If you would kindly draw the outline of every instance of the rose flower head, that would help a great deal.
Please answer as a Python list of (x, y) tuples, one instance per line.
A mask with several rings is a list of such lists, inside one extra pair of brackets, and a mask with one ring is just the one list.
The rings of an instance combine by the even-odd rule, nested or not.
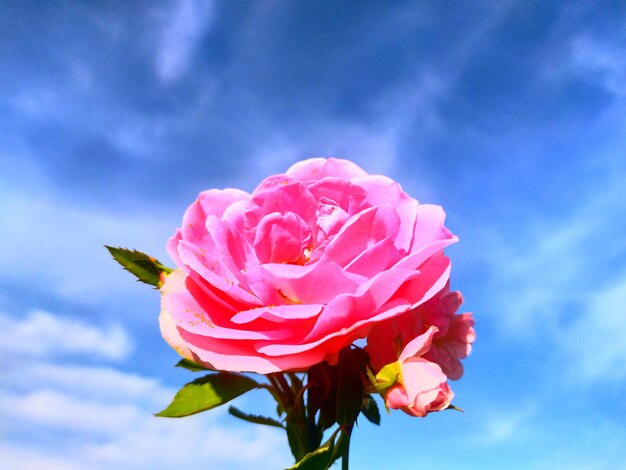
[(442, 410), (448, 408), (454, 395), (447, 383), (447, 378), (438, 365), (421, 357), (431, 348), (433, 337), (436, 331), (436, 327), (430, 327), (426, 332), (410, 341), (401, 352), (397, 362), (389, 365), (382, 369), (378, 377), (388, 375), (387, 370), (395, 371), (394, 377), (385, 385), (383, 394), (386, 406), (393, 409), (399, 409), (410, 415), (418, 417), (424, 417), (430, 412)]
[(185, 213), (181, 227), (168, 242), (168, 251), (178, 268), (167, 276), (161, 290), (161, 328), (164, 338), (182, 355), (208, 367), (220, 370), (266, 373), (290, 370), (303, 370), (322, 361), (334, 362), (339, 352), (357, 339), (366, 337), (374, 326), (420, 307), (444, 289), (449, 277), (450, 264), (442, 249), (458, 240), (444, 225), (445, 214), (440, 206), (419, 203), (404, 192), (398, 183), (384, 176), (370, 175), (348, 160), (316, 158), (296, 163), (284, 173), (267, 177), (251, 194), (235, 189), (203, 191)]
[(463, 367), (460, 360), (468, 356), (471, 351), (472, 344), (475, 340), (474, 321), (471, 313), (455, 314), (464, 300), (460, 292), (450, 292), (448, 283), (442, 290), (426, 302), (404, 314), (399, 315), (387, 321), (379, 323), (373, 327), (368, 336), (367, 349), (373, 369), (377, 371), (387, 364), (397, 360), (400, 348), (428, 330), (432, 326), (437, 327), (432, 339), (432, 347), (423, 353), (425, 358), (438, 364), (450, 380), (458, 380), (463, 374)]
[(422, 417), (433, 411), (439, 411), (448, 407), (454, 394), (446, 381), (459, 379), (464, 372), (460, 359), (467, 357), (475, 340), (474, 323), (471, 313), (455, 314), (463, 300), (460, 292), (450, 292), (448, 283), (444, 288), (433, 297), (410, 311), (379, 323), (372, 328), (367, 338), (366, 350), (370, 359), (370, 365), (377, 376), (372, 375), (371, 379), (389, 408), (400, 409), (411, 415)]

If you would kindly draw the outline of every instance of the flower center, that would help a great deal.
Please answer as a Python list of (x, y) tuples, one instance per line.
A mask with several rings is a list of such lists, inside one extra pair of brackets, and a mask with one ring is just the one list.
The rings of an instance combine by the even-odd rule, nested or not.
[(254, 247), (258, 258), (261, 263), (270, 263), (303, 264), (309, 260), (312, 249), (312, 236), (310, 226), (299, 216), (292, 212), (281, 213), (275, 212), (264, 216), (258, 225), (255, 234)]

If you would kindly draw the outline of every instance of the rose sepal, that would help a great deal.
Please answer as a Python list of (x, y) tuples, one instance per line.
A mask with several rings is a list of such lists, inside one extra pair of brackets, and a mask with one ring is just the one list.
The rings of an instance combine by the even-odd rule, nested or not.
[(212, 370), (187, 358), (182, 358), (174, 367), (179, 367), (194, 372), (210, 371)]
[(136, 276), (138, 281), (151, 285), (159, 289), (163, 286), (167, 275), (173, 272), (174, 270), (164, 265), (155, 258), (136, 250), (131, 250), (119, 247), (113, 247), (105, 245), (105, 247), (116, 261), (123, 266), (124, 269)]
[(404, 383), (402, 375), (401, 365), (399, 361), (395, 361), (382, 367), (378, 373), (374, 375), (370, 368), (367, 369), (368, 376), (372, 384), (383, 399), (384, 399), (388, 391), (397, 384), (403, 385)]

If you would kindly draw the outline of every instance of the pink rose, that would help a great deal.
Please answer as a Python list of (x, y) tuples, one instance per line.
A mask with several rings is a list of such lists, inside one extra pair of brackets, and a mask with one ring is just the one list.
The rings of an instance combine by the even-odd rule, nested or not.
[(409, 312), (395, 317), (388, 321), (377, 324), (371, 331), (368, 337), (368, 344), (366, 349), (370, 355), (372, 368), (377, 371), (385, 365), (396, 360), (399, 353), (398, 349), (426, 331), (432, 326), (436, 327), (436, 331), (433, 336), (432, 347), (423, 354), (424, 358), (439, 365), (443, 371), (450, 380), (458, 380), (463, 374), (463, 367), (460, 360), (468, 356), (471, 351), (471, 346), (475, 339), (474, 322), (471, 313), (455, 314), (464, 300), (460, 292), (450, 292), (448, 283), (441, 292)]
[(438, 365), (422, 357), (431, 347), (431, 343), (437, 327), (431, 327), (426, 332), (410, 341), (401, 353), (398, 359), (402, 379), (389, 389), (385, 396), (385, 402), (388, 407), (394, 409), (399, 409), (410, 415), (418, 417), (424, 417), (430, 412), (439, 411), (445, 409), (449, 406), (454, 395), (446, 381), (447, 377)]
[(334, 159), (311, 159), (294, 164), (286, 173), (267, 177), (251, 194), (234, 189), (204, 191), (186, 211), (182, 226), (168, 242), (168, 251), (179, 268), (168, 276), (162, 288), (161, 329), (166, 340), (183, 355), (190, 354), (195, 361), (220, 370), (266, 373), (288, 370), (303, 370), (324, 360), (334, 361), (339, 351), (357, 339), (366, 337), (372, 326), (418, 307), (444, 288), (449, 276), (449, 262), (442, 249), (458, 240), (444, 225), (445, 214), (440, 206), (420, 204), (403, 192), (399, 184), (384, 176), (369, 175), (349, 161)]

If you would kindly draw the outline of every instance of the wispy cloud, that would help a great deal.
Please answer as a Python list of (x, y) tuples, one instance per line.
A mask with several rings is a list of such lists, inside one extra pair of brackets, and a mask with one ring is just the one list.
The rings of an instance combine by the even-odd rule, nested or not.
[[(146, 251), (160, 258), (164, 257), (164, 244), (178, 221), (166, 223), (167, 215), (162, 212), (155, 214), (146, 210), (140, 213), (110, 213), (104, 208), (87, 208), (82, 200), (65, 198), (51, 187), (50, 183), (44, 176), (37, 176), (41, 170), (39, 165), (16, 164), (11, 166), (12, 179), (6, 179), (0, 192), (3, 196), (0, 205), (3, 215), (0, 219), (0, 230), (11, 242), (11, 249), (0, 251), (0, 264), (11, 269), (4, 269), (0, 276), (6, 283), (21, 283), (37, 287), (38, 292), (92, 305), (103, 301), (114, 289), (119, 296), (135, 287), (128, 277), (123, 276), (104, 248), (103, 244), (128, 246)], [(26, 181), (37, 186), (38, 190), (29, 193), (23, 190)], [(32, 169), (30, 179), (25, 173)]]
[(493, 274), (491, 290), (500, 292), (493, 310), (497, 315), (495, 321), (510, 334), (517, 337), (527, 337), (540, 321), (543, 329), (553, 329), (558, 322), (565, 302), (573, 300), (582, 301), (587, 293), (571, 289), (578, 284), (589, 260), (581, 248), (593, 233), (588, 221), (574, 219), (565, 224), (559, 224), (552, 230), (545, 230), (546, 225), (541, 222), (525, 236), (519, 233), (513, 238), (497, 238), (491, 240), (491, 251), (486, 254), (492, 264)]
[[(43, 384), (50, 389), (70, 394), (76, 398), (95, 400), (102, 403), (118, 403), (140, 400), (147, 406), (152, 406), (156, 409), (171, 398), (175, 394), (175, 389), (167, 388), (156, 379), (143, 376), (136, 373), (124, 372), (110, 366), (88, 366), (68, 363), (58, 364), (49, 362), (50, 357), (44, 359), (31, 357), (25, 364), (23, 357), (19, 362), (5, 364), (3, 368), (3, 381), (10, 384), (13, 389), (20, 391), (28, 391), (37, 388), (38, 384)], [(59, 351), (50, 351), (51, 356), (59, 356)], [(28, 374), (22, 373), (25, 366), (28, 370)]]
[(571, 67), (576, 71), (588, 75), (599, 74), (606, 89), (622, 98), (626, 98), (626, 47), (619, 40), (613, 41), (603, 38), (599, 38), (589, 34), (586, 34), (576, 37), (572, 44), (571, 51)]
[(583, 313), (570, 324), (564, 328), (560, 338), (560, 343), (569, 356), (570, 373), (576, 381), (603, 382), (620, 382), (626, 379), (626, 315), (626, 272), (623, 277), (619, 278), (613, 283), (593, 293), (587, 301)]
[(108, 468), (170, 468), (174, 466), (185, 466), (189, 468), (199, 468), (208, 464), (221, 468), (249, 468), (261, 462), (269, 468), (282, 468), (289, 462), (281, 431), (273, 429), (247, 426), (225, 425), (216, 412), (182, 420), (171, 420), (155, 418), (150, 413), (155, 411), (144, 406), (141, 398), (121, 404), (103, 403), (99, 401), (76, 398), (69, 393), (50, 390), (40, 390), (25, 394), (6, 394), (0, 406), (0, 412), (3, 422), (9, 422), (16, 431), (25, 426), (36, 426), (42, 429), (66, 435), (70, 438), (80, 436), (81, 447), (61, 446), (45, 451), (40, 450), (34, 441), (30, 447), (23, 444), (11, 445), (5, 441), (4, 447), (15, 453), (27, 449), (44, 460), (62, 463), (70, 467), (103, 469)]
[(5, 442), (0, 444), (0, 453), (3, 458), (3, 464), (9, 468), (18, 469), (62, 470), (80, 470), (84, 469), (79, 462), (70, 460), (64, 457), (57, 457), (50, 455), (40, 449), (33, 448), (27, 445), (23, 446), (19, 444), (8, 444)]
[(95, 436), (102, 435), (113, 437), (126, 430), (127, 426), (132, 425), (140, 418), (141, 411), (133, 405), (122, 405), (102, 404), (94, 401), (78, 400), (67, 394), (44, 389), (25, 394), (14, 394), (6, 393), (0, 406), (0, 413), (13, 422), (28, 422), (38, 425), (43, 425), (59, 431), (72, 431), (82, 433), (89, 433)]
[[(277, 126), (267, 135), (256, 137), (258, 149), (251, 154), (250, 165), (242, 168), (239, 179), (245, 187), (253, 188), (259, 181), (260, 176), (283, 172), (298, 160), (314, 157), (334, 157), (350, 159), (372, 174), (385, 174), (402, 182), (406, 190), (417, 197), (418, 191), (421, 196), (431, 195), (435, 192), (419, 170), (424, 163), (418, 153), (412, 160), (412, 172), (403, 171), (405, 153), (402, 145), (408, 138), (420, 141), (418, 145), (427, 143), (433, 135), (438, 135), (443, 131), (436, 101), (444, 97), (449, 83), (448, 79), (428, 69), (416, 79), (401, 85), (387, 93), (372, 99), (368, 103), (368, 109), (373, 117), (370, 121), (354, 120), (337, 117), (323, 119), (315, 118), (304, 128), (304, 132), (288, 132)], [(414, 129), (417, 122), (419, 130)]]
[(514, 338), (527, 344), (549, 341), (555, 348), (551, 360), (566, 361), (571, 365), (563, 370), (575, 376), (577, 381), (595, 382), (599, 380), (619, 381), (626, 377), (626, 368), (622, 359), (626, 353), (626, 335), (623, 306), (626, 302), (626, 273), (619, 261), (626, 250), (626, 242), (622, 235), (626, 227), (626, 213), (623, 203), (626, 193), (623, 186), (624, 168), (612, 151), (594, 157), (612, 169), (589, 183), (585, 189), (587, 196), (569, 210), (559, 214), (551, 213), (526, 217), (524, 229), (515, 233), (504, 230), (497, 236), (485, 236), (491, 249), (486, 256), (491, 264), (491, 280), (488, 291), (499, 293), (490, 302), (494, 320), (508, 340)]
[[(238, 425), (234, 422), (226, 422), (225, 410), (218, 409), (211, 413), (181, 420), (156, 419), (152, 414), (165, 406), (176, 391), (152, 378), (106, 366), (89, 366), (70, 363), (72, 357), (81, 360), (85, 354), (94, 354), (104, 360), (116, 360), (128, 341), (125, 334), (113, 329), (113, 333), (84, 322), (78, 322), (40, 312), (23, 319), (0, 318), (1, 344), (4, 363), (2, 377), (3, 399), (0, 405), (0, 421), (10, 424), (1, 430), (3, 463), (13, 468), (72, 469), (166, 469), (176, 467), (203, 468), (207, 465), (224, 469), (251, 468), (261, 462), (271, 468), (282, 468), (290, 462), (282, 433), (278, 430)], [(45, 436), (56, 435), (54, 446), (47, 446)], [(64, 356), (64, 363), (53, 363), (51, 359)], [(28, 432), (29, 440), (18, 438)], [(79, 439), (80, 445), (68, 444)]]
[(487, 410), (483, 418), (482, 425), (476, 434), (472, 436), (470, 440), (479, 445), (489, 446), (513, 441), (518, 442), (527, 438), (531, 430), (530, 422), (533, 418), (537, 411), (537, 406), (524, 405), (516, 409), (498, 410)]
[(119, 326), (114, 326), (104, 329), (99, 328), (74, 319), (60, 317), (44, 311), (33, 311), (25, 318), (19, 320), (0, 314), (0, 350), (4, 355), (13, 354), (41, 357), (72, 354), (93, 356), (113, 360), (120, 360), (126, 358), (132, 349), (131, 343), (125, 331)]
[(168, 18), (163, 31), (156, 61), (156, 69), (158, 77), (165, 83), (173, 82), (184, 75), (188, 68), (194, 51), (199, 40), (209, 27), (214, 11), (214, 5), (212, 1), (191, 0), (177, 0), (174, 4), (173, 12), (168, 12)]

